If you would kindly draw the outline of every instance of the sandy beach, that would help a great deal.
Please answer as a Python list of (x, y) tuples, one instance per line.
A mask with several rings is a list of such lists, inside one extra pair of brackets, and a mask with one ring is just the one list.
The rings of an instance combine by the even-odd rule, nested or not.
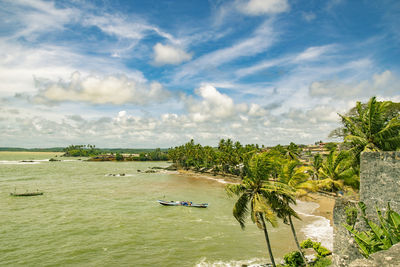
[(314, 198), (310, 201), (316, 202), (320, 206), (314, 211), (314, 215), (322, 216), (330, 220), (330, 225), (333, 226), (333, 210), (335, 202), (335, 198), (333, 197), (317, 194), (319, 193), (314, 193), (310, 195)]

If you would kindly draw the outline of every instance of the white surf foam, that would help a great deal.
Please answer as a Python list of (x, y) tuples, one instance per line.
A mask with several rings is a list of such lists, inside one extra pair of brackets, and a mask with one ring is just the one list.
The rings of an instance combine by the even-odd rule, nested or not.
[(36, 161), (12, 161), (2, 160), (1, 162), (0, 160), (0, 164), (11, 164), (26, 165), (36, 164), (40, 164), (40, 162)]
[(259, 258), (255, 258), (247, 260), (241, 260), (221, 261), (215, 261), (213, 262), (207, 261), (207, 258), (203, 258), (194, 266), (199, 267), (237, 267), (246, 266), (253, 267), (260, 266), (264, 264), (269, 261), (267, 259)]
[(331, 250), (333, 249), (333, 228), (330, 224), (330, 220), (324, 217), (311, 214), (319, 207), (319, 204), (312, 202), (297, 201), (298, 205), (293, 207), (299, 215), (312, 219), (312, 222), (304, 226), (301, 230), (307, 238), (311, 238), (314, 241), (320, 242), (325, 247)]

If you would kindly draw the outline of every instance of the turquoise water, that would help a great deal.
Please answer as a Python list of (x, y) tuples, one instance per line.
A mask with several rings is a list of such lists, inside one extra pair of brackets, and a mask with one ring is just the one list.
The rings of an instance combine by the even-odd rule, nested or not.
[[(165, 172), (153, 173), (142, 173), (151, 166), (168, 166), (167, 162), (98, 162), (72, 161), (50, 162), (46, 161), (20, 162), (22, 160), (42, 160), (54, 157), (55, 153), (0, 153), (0, 265), (5, 266), (221, 266), (239, 266), (244, 263), (263, 263), (267, 261), (266, 246), (263, 234), (250, 220), (244, 232), (231, 214), (234, 200), (227, 197), (224, 188), (224, 184), (214, 180), (198, 178)], [(282, 225), (278, 228), (270, 230), (274, 253), (278, 258), (295, 248), (289, 228)], [(174, 200), (188, 200), (198, 203), (207, 202), (211, 205), (206, 209), (161, 206), (155, 201), (159, 199)], [(301, 239), (305, 237), (304, 229), (307, 224), (319, 221), (316, 216), (306, 216), (302, 222), (295, 222)], [(15, 191), (20, 192), (41, 190), (45, 192), (44, 196), (28, 197), (12, 197), (8, 194)], [(125, 172), (126, 176), (108, 176)], [(307, 208), (307, 204), (303, 202), (303, 208)]]

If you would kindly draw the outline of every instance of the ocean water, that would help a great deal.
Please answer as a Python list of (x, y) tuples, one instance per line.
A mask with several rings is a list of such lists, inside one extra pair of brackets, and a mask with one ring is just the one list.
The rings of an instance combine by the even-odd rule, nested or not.
[[(0, 152), (0, 266), (240, 266), (244, 264), (261, 264), (269, 261), (263, 233), (249, 220), (244, 232), (232, 215), (232, 210), (235, 199), (228, 198), (224, 190), (225, 185), (222, 180), (207, 179), (181, 175), (173, 172), (144, 173), (143, 171), (155, 166), (168, 166), (167, 162), (89, 162), (69, 158), (59, 162), (49, 162), (48, 159), (54, 157), (57, 153), (24, 153)], [(300, 241), (308, 236), (318, 240), (325, 240), (331, 229), (325, 218), (311, 215), (317, 204), (300, 201), (297, 208), (304, 220), (295, 222)], [(279, 228), (268, 227), (274, 253), (277, 259), (296, 248), (289, 227), (280, 223)], [(157, 203), (157, 199), (174, 200), (188, 200), (197, 203), (207, 202), (210, 206), (205, 209), (182, 207), (165, 207)], [(10, 192), (23, 192), (37, 190), (44, 191), (44, 196), (26, 197), (11, 197)]]

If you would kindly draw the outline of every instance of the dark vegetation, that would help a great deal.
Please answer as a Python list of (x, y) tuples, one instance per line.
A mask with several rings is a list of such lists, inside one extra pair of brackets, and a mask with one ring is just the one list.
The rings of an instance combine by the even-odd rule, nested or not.
[(383, 250), (389, 249), (392, 246), (400, 241), (400, 214), (392, 210), (389, 204), (388, 205), (385, 213), (383, 214), (381, 210), (377, 208), (376, 209), (377, 216), (375, 221), (379, 222), (379, 226), (378, 224), (366, 217), (366, 206), (363, 202), (359, 202), (358, 205), (360, 212), (361, 219), (362, 219), (369, 230), (363, 231), (357, 231), (354, 227), (358, 219), (358, 214), (357, 209), (352, 208), (346, 209), (347, 218), (346, 223), (344, 226), (353, 236), (359, 247), (360, 251), (364, 257), (368, 258), (370, 254)]

